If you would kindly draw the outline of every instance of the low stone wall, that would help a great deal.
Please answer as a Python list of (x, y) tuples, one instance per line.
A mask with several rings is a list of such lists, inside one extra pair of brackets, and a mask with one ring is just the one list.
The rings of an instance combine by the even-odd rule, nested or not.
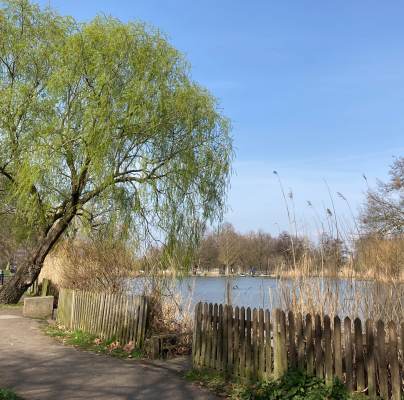
[(23, 315), (26, 317), (37, 318), (49, 318), (52, 316), (54, 297), (52, 296), (45, 296), (41, 297), (28, 297), (24, 299)]

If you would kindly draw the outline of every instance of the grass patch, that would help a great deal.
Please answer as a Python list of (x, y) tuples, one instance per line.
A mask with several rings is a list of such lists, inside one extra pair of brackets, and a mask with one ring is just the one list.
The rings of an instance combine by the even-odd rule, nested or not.
[(12, 391), (8, 389), (1, 389), (0, 387), (0, 400), (23, 400), (22, 398), (18, 396)]
[(234, 400), (364, 400), (368, 398), (361, 394), (355, 394), (349, 395), (342, 383), (336, 380), (332, 385), (326, 385), (323, 380), (308, 375), (301, 371), (295, 370), (288, 371), (282, 379), (266, 381), (254, 384), (243, 384), (233, 381), (226, 380), (224, 376), (217, 372), (209, 370), (193, 370), (186, 373), (186, 378), (191, 381), (207, 388), (219, 395), (230, 398)]
[[(0, 310), (7, 309), (15, 309), (22, 308), (24, 303), (20, 302), (16, 304), (0, 304)], [(1, 400), (1, 396), (0, 399)]]
[(49, 336), (53, 337), (64, 344), (73, 346), (80, 349), (110, 355), (114, 357), (126, 359), (137, 359), (144, 358), (144, 353), (139, 349), (134, 348), (130, 344), (123, 346), (114, 339), (106, 340), (102, 340), (96, 336), (79, 330), (69, 331), (60, 326), (54, 325), (46, 325), (44, 328), (44, 332)]

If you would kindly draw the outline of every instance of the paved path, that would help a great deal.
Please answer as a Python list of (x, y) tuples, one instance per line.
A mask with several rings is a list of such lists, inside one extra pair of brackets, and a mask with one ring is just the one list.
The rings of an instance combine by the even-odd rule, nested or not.
[(20, 310), (8, 310), (0, 310), (0, 387), (12, 388), (26, 400), (80, 400), (89, 399), (106, 400), (159, 399), (188, 400), (192, 399), (214, 400), (214, 396), (185, 381), (178, 372), (178, 365), (170, 362), (164, 363), (143, 362), (132, 360), (122, 360), (89, 352), (80, 351), (70, 347), (61, 345), (41, 332), (39, 322), (21, 317)]

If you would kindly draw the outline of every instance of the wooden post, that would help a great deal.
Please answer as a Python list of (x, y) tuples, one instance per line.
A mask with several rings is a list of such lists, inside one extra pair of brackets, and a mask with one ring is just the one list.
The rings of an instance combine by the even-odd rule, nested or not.
[(284, 314), (281, 310), (277, 309), (275, 310), (274, 333), (274, 375), (276, 379), (281, 378), (286, 371), (287, 367), (285, 363), (286, 343), (286, 339), (285, 337), (286, 333), (285, 322), (285, 318)]
[(302, 316), (299, 312), (296, 316), (296, 323), (297, 345), (297, 366), (300, 370), (304, 370), (305, 368), (305, 353), (304, 332), (304, 326)]
[(223, 331), (224, 321), (223, 310), (223, 306), (221, 303), (219, 306), (219, 310), (218, 331), (218, 343), (217, 352), (216, 369), (220, 371), (221, 370), (223, 370)]
[(316, 314), (315, 317), (315, 368), (316, 376), (322, 379), (324, 376), (324, 359), (322, 345), (322, 329), (321, 318), (319, 314)]
[(233, 330), (233, 308), (230, 304), (227, 308), (227, 334), (228, 338), (227, 355), (227, 371), (229, 375), (233, 374), (233, 367), (234, 369), (233, 358), (234, 339)]
[(200, 359), (201, 337), (201, 315), (202, 303), (200, 302), (196, 305), (195, 309), (194, 320), (193, 343), (192, 352), (193, 350), (193, 366), (195, 367), (199, 367), (200, 363)]
[(391, 390), (392, 400), (401, 400), (401, 381), (399, 365), (398, 354), (398, 340), (397, 335), (396, 324), (392, 321), (388, 322), (389, 345), (389, 349), (388, 354), (389, 358), (391, 381)]
[(329, 316), (325, 314), (324, 319), (324, 351), (325, 371), (325, 375), (326, 383), (330, 385), (333, 383), (333, 359), (332, 354), (331, 331), (331, 322)]
[(208, 369), (211, 365), (212, 342), (213, 336), (212, 328), (213, 312), (213, 304), (209, 303), (208, 307), (207, 324), (206, 338), (207, 342), (205, 357), (205, 361), (204, 364)]
[(240, 359), (240, 311), (238, 306), (236, 306), (234, 312), (234, 322), (233, 326), (234, 332), (234, 342), (233, 355), (234, 371), (234, 375), (237, 376), (239, 375)]
[(252, 374), (252, 362), (251, 341), (251, 310), (249, 306), (246, 311), (246, 335), (245, 342), (246, 340), (245, 353), (246, 377), (251, 380)]
[(388, 377), (387, 373), (388, 369), (386, 360), (385, 337), (385, 330), (383, 321), (379, 320), (377, 323), (377, 364), (379, 380), (379, 386), (380, 396), (384, 399), (388, 399)]
[(334, 364), (335, 368), (335, 374), (338, 379), (342, 382), (343, 377), (342, 368), (342, 356), (341, 333), (341, 321), (339, 317), (335, 315), (334, 320), (333, 343)]
[(252, 342), (252, 351), (253, 361), (252, 365), (253, 379), (255, 380), (257, 379), (258, 369), (258, 364), (259, 362), (258, 355), (258, 313), (256, 307), (253, 310), (253, 321)]
[(348, 391), (351, 392), (353, 391), (353, 361), (352, 356), (353, 354), (352, 347), (351, 321), (347, 316), (344, 321), (344, 331), (345, 353), (345, 361), (346, 379), (345, 383)]
[(246, 334), (245, 329), (246, 321), (245, 308), (241, 306), (240, 313), (240, 352), (239, 371), (239, 375), (242, 377), (246, 377)]
[(272, 341), (271, 324), (270, 313), (267, 309), (265, 312), (265, 355), (266, 359), (265, 364), (266, 364), (265, 371), (266, 372), (265, 376), (268, 380), (272, 375)]
[(218, 306), (215, 302), (213, 309), (213, 319), (212, 323), (213, 323), (212, 329), (213, 333), (212, 342), (211, 352), (210, 365), (211, 368), (216, 368), (217, 363), (217, 359), (218, 331)]
[(355, 341), (355, 363), (356, 375), (357, 385), (356, 390), (362, 392), (365, 388), (365, 379), (364, 366), (363, 343), (363, 337), (361, 320), (357, 317), (354, 321)]
[(306, 345), (306, 350), (307, 368), (307, 372), (309, 375), (313, 375), (314, 371), (314, 355), (313, 334), (312, 319), (310, 314), (307, 314), (306, 317), (305, 330), (304, 335), (305, 333)]
[(259, 328), (258, 332), (259, 340), (259, 348), (258, 350), (259, 354), (259, 358), (258, 377), (260, 380), (264, 379), (265, 375), (265, 339), (264, 334), (265, 330), (264, 311), (263, 309), (259, 309)]
[(291, 310), (288, 313), (288, 341), (290, 365), (293, 369), (297, 367), (297, 355), (295, 338), (296, 334), (295, 329), (295, 321), (294, 314)]
[(373, 321), (369, 319), (366, 322), (366, 358), (367, 380), (368, 394), (371, 399), (376, 399), (376, 385), (375, 362), (375, 353), (374, 332)]
[(228, 334), (228, 304), (224, 305), (223, 320), (223, 354), (222, 364), (223, 363), (222, 369), (226, 375), (228, 372), (228, 339), (229, 341)]

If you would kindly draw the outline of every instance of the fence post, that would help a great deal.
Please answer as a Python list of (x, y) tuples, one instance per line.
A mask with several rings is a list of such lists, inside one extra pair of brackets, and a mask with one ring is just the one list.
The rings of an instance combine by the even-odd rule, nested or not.
[(396, 325), (393, 321), (388, 322), (389, 344), (389, 350), (388, 352), (390, 368), (392, 400), (401, 400), (401, 380), (399, 367), (398, 354), (398, 343)]
[(324, 359), (322, 345), (322, 327), (321, 318), (319, 314), (316, 314), (315, 317), (315, 368), (316, 376), (320, 378), (324, 378)]
[(295, 321), (294, 314), (291, 310), (288, 313), (288, 333), (289, 353), (290, 365), (293, 369), (297, 367), (297, 358), (296, 345), (295, 338), (296, 334), (295, 329)]
[(385, 342), (385, 330), (383, 321), (379, 320), (377, 323), (377, 360), (379, 380), (379, 384), (380, 396), (384, 399), (388, 399), (388, 381), (387, 368)]
[(305, 367), (305, 352), (304, 333), (304, 329), (303, 318), (301, 313), (296, 314), (296, 322), (297, 344), (297, 365), (299, 369), (303, 370)]
[(259, 309), (259, 350), (259, 360), (258, 375), (259, 379), (263, 379), (265, 376), (265, 347), (264, 326), (264, 311), (263, 309)]
[(361, 320), (357, 317), (354, 321), (355, 341), (355, 361), (356, 375), (357, 385), (356, 390), (362, 392), (365, 388), (365, 379), (364, 366), (363, 343), (363, 337)]
[(271, 377), (272, 373), (272, 342), (271, 325), (270, 312), (266, 309), (265, 316), (265, 340), (266, 372), (266, 378), (268, 379)]
[(332, 355), (331, 332), (331, 322), (329, 316), (325, 314), (324, 319), (324, 348), (325, 370), (325, 377), (327, 384), (332, 384), (333, 380), (333, 362)]
[(241, 306), (240, 313), (240, 352), (239, 373), (241, 377), (246, 377), (246, 338), (245, 325), (246, 321), (245, 308)]
[(246, 335), (245, 342), (246, 340), (245, 353), (246, 377), (251, 380), (252, 374), (252, 366), (251, 361), (252, 363), (251, 341), (251, 309), (249, 306), (246, 311)]
[(314, 353), (313, 338), (313, 334), (312, 319), (310, 314), (307, 314), (306, 317), (305, 331), (306, 345), (307, 370), (308, 375), (313, 375), (314, 369)]
[(233, 325), (234, 333), (234, 346), (233, 350), (234, 358), (233, 356), (234, 370), (234, 375), (238, 376), (239, 374), (240, 350), (240, 311), (238, 306), (236, 306), (234, 312), (234, 321)]
[(276, 379), (281, 378), (286, 371), (287, 367), (285, 363), (286, 341), (285, 334), (286, 336), (285, 321), (284, 312), (276, 308), (275, 312), (274, 331), (274, 375)]
[(375, 363), (375, 357), (374, 332), (373, 321), (369, 319), (366, 322), (366, 350), (367, 348), (366, 357), (366, 364), (368, 384), (367, 383), (369, 396), (372, 400), (376, 398), (376, 386)]
[(345, 383), (348, 391), (351, 392), (353, 391), (353, 370), (352, 347), (351, 323), (350, 318), (346, 317), (344, 321), (344, 331), (345, 353), (345, 359), (346, 379)]
[(342, 357), (341, 334), (341, 321), (339, 317), (335, 315), (334, 320), (333, 343), (334, 354), (335, 372), (336, 377), (342, 382), (343, 377), (342, 370)]
[(218, 321), (218, 305), (215, 303), (213, 307), (212, 336), (211, 356), (210, 361), (210, 367), (215, 369), (216, 365), (217, 349), (218, 327), (217, 329)]

